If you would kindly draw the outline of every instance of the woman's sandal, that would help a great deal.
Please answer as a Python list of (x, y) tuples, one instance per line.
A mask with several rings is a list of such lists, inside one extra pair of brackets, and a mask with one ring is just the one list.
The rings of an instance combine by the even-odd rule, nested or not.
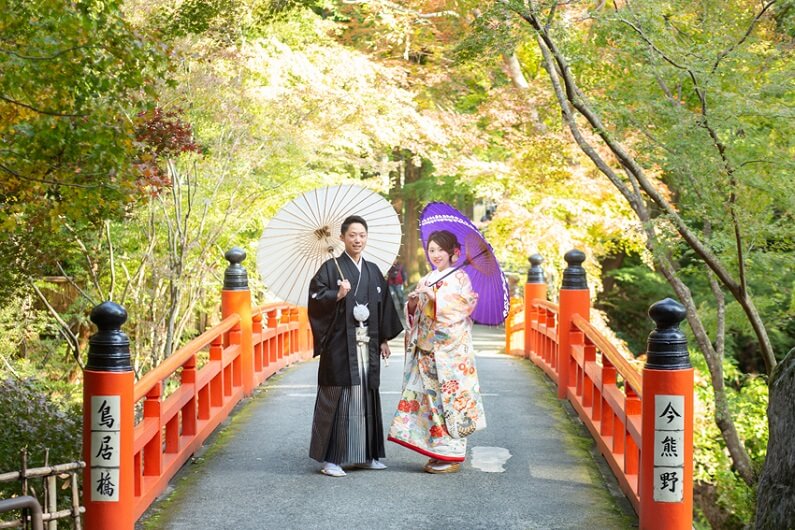
[(450, 462), (438, 461), (432, 462), (430, 461), (425, 465), (424, 470), (425, 472), (433, 474), (443, 474), (454, 473), (459, 471), (462, 463), (454, 462)]
[(433, 465), (437, 465), (443, 463), (441, 460), (438, 460), (434, 458), (430, 458), (426, 464), (424, 465), (423, 469), (427, 471), (427, 468)]

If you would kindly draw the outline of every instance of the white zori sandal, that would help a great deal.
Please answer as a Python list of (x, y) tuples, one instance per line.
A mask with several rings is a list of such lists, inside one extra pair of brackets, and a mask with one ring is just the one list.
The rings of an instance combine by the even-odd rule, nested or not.
[(339, 465), (332, 463), (328, 462), (324, 462), (323, 467), (319, 470), (322, 474), (333, 477), (342, 477), (347, 476), (345, 472)]
[(377, 459), (372, 459), (374, 460), (369, 460), (363, 463), (359, 463), (354, 466), (361, 469), (376, 470), (380, 470), (385, 469), (388, 467)]

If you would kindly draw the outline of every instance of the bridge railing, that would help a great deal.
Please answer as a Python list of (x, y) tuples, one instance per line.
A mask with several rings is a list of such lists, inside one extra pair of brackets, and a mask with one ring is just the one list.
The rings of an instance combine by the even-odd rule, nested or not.
[[(86, 507), (85, 528), (91, 530), (114, 528), (130, 530), (181, 467), (206, 440), (242, 398), (252, 393), (253, 389), (284, 366), (311, 357), (311, 336), (305, 309), (277, 302), (252, 309), (245, 270), (240, 264), (246, 256), (242, 250), (232, 249), (225, 257), (231, 262), (225, 273), (224, 288), (221, 294), (222, 321), (181, 348), (135, 383), (129, 363), (129, 339), (119, 330), (127, 315), (120, 306), (109, 302), (96, 307), (91, 317), (100, 330), (90, 338), (89, 361), (84, 376), (84, 451), (88, 464), (84, 479), (84, 494)], [(135, 408), (141, 411), (136, 422)]]
[[(642, 370), (635, 367), (590, 322), (590, 297), (583, 262), (586, 256), (577, 250), (565, 255), (568, 266), (564, 272), (558, 304), (547, 301), (547, 289), (539, 255), (531, 256), (523, 308), (513, 308), (506, 323), (506, 351), (527, 357), (540, 367), (557, 386), (558, 397), (569, 401), (591, 434), (625, 494), (639, 515), (641, 529), (690, 529), (692, 524), (692, 452), (693, 372), (689, 362), (686, 342), (678, 327), (685, 315), (682, 306), (669, 299), (654, 304), (648, 312), (658, 325), (649, 338), (646, 363)], [(518, 339), (523, 339), (524, 347), (517, 352)]]

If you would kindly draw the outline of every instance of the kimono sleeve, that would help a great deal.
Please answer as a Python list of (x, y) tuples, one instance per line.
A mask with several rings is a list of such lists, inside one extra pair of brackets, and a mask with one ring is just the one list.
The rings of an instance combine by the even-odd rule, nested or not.
[[(380, 306), (382, 312), (379, 324), (379, 335), (381, 342), (393, 339), (401, 333), (404, 329), (394, 304), (392, 296), (385, 281), (379, 276), (380, 280), (381, 296)], [(376, 273), (378, 274), (376, 267)]]
[(337, 313), (336, 309), (338, 288), (336, 284), (337, 276), (326, 261), (320, 268), (310, 282), (308, 296), (308, 314), (313, 336), (314, 348), (314, 356), (320, 355), (322, 351), (326, 338), (334, 324)]

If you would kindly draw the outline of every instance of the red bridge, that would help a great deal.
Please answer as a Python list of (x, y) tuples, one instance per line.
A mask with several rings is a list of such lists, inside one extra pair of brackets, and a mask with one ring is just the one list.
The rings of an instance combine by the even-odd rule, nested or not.
[[(90, 316), (100, 330), (91, 337), (88, 364), (85, 371), (84, 418), (84, 483), (85, 527), (89, 530), (132, 529), (183, 466), (207, 440), (240, 401), (262, 386), (275, 391), (280, 387), (269, 379), (283, 368), (311, 358), (311, 337), (304, 309), (280, 303), (252, 308), (242, 250), (234, 249), (225, 255), (230, 262), (221, 294), (222, 322), (183, 347), (136, 383), (130, 366), (129, 341), (122, 330), (127, 312), (110, 301), (96, 307)], [(502, 413), (520, 417), (535, 406), (529, 401), (499, 405), (502, 395), (490, 402), (489, 392), (501, 384), (489, 381), (491, 357), (515, 371), (531, 361), (552, 383), (557, 398), (568, 401), (582, 421), (644, 529), (690, 529), (692, 522), (693, 371), (690, 367), (685, 340), (678, 327), (684, 315), (681, 305), (667, 299), (651, 306), (650, 314), (658, 326), (650, 335), (645, 366), (637, 368), (589, 322), (590, 298), (581, 251), (570, 251), (557, 302), (549, 301), (540, 257), (533, 256), (523, 299), (515, 299), (504, 329), (504, 351), (510, 358), (495, 352), (478, 362), (487, 367), (480, 385), (498, 420)], [(305, 460), (310, 418), (297, 416), (304, 428), (275, 443), (283, 450), (271, 458), (282, 458), (285, 451)], [(307, 389), (293, 397), (312, 397), (312, 366), (287, 371), (289, 377), (307, 377), (292, 387)], [(486, 329), (476, 331), (476, 349), (487, 352), (495, 333)], [(494, 438), (520, 427), (492, 422), (485, 432)], [(233, 523), (239, 512), (223, 514), (231, 529), (246, 527)], [(495, 522), (466, 520), (476, 527), (501, 527)], [(476, 484), (473, 477), (458, 484), (464, 494)], [(514, 375), (520, 388), (530, 383), (530, 376)], [(366, 512), (370, 501), (348, 499)], [(275, 496), (302, 496), (302, 490), (292, 489)], [(305, 473), (308, 485), (324, 479), (311, 473)], [(520, 525), (530, 515), (518, 515), (512, 524)], [(405, 527), (416, 527), (406, 511)], [(304, 502), (320, 502), (321, 496), (308, 496)], [(513, 440), (514, 452), (520, 452), (522, 441)], [(257, 510), (257, 499), (250, 499), (249, 510)], [(400, 367), (391, 371), (398, 386)], [(265, 509), (279, 511), (279, 504)], [(478, 502), (490, 502), (487, 495)]]

